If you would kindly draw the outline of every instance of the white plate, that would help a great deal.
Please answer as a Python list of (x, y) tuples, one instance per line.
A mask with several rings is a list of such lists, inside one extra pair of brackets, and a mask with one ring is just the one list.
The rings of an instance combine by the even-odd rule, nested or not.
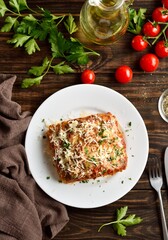
[[(93, 208), (103, 206), (118, 200), (131, 190), (140, 178), (145, 168), (148, 156), (149, 146), (147, 131), (143, 120), (136, 108), (123, 96), (115, 91), (105, 87), (97, 85), (81, 84), (62, 89), (52, 95), (42, 103), (35, 113), (31, 121), (27, 131), (25, 144), (30, 170), (37, 184), (50, 196), (56, 200), (70, 206), (82, 208)], [(44, 132), (44, 119), (49, 122), (54, 120), (67, 119), (78, 117), (82, 115), (102, 112), (110, 112), (116, 116), (120, 123), (125, 135), (127, 147), (128, 161), (128, 165), (125, 171), (115, 174), (114, 176), (101, 178), (95, 180), (91, 180), (87, 183), (63, 184), (58, 181), (52, 164), (45, 152), (45, 143), (46, 139), (43, 138)]]

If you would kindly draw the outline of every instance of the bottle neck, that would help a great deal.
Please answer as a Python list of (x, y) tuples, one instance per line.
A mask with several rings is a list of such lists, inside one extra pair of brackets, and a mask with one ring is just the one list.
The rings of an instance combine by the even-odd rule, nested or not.
[(113, 11), (118, 9), (122, 7), (121, 6), (125, 3), (125, 0), (89, 0), (89, 5), (93, 6), (97, 7), (96, 6), (101, 8), (107, 11)]

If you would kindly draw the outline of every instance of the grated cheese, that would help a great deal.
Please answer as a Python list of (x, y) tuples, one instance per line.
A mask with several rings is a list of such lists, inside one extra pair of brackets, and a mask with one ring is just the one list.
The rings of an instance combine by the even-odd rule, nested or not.
[(127, 161), (126, 148), (124, 138), (116, 118), (110, 113), (105, 114), (97, 114), (82, 118), (60, 122), (59, 124), (54, 125), (50, 125), (48, 131), (49, 141), (55, 151), (54, 152), (53, 161), (65, 175), (69, 175), (73, 179), (79, 180), (85, 178), (89, 179), (89, 175), (94, 177), (94, 172), (96, 168), (100, 170), (97, 174), (101, 175), (103, 172), (108, 171), (112, 173), (120, 170)]

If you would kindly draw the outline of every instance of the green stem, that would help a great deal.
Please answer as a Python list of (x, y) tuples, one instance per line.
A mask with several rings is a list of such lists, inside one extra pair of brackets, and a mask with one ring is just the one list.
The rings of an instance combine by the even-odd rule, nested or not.
[(51, 65), (54, 58), (53, 56), (49, 62), (48, 66), (46, 70), (42, 76), (43, 77), (47, 74), (49, 70), (52, 66)]
[(166, 25), (163, 29), (158, 35), (152, 43), (152, 45), (154, 45), (158, 39), (159, 39), (162, 34), (164, 34), (164, 33), (168, 27), (168, 24), (166, 24)]
[(18, 13), (13, 11), (9, 9), (6, 10), (14, 15), (18, 15), (16, 16), (21, 17), (22, 15), (19, 11)]
[[(166, 43), (167, 45), (168, 41), (165, 31), (164, 30), (163, 35)], [(165, 28), (165, 30), (166, 30), (166, 29)]]
[(119, 221), (112, 221), (114, 222), (109, 222), (101, 225), (99, 229), (98, 230), (99, 233), (103, 227), (106, 226), (111, 225), (118, 222)]
[(38, 12), (32, 9), (27, 6), (27, 9), (33, 13), (38, 14), (40, 14)]
[(100, 54), (96, 52), (91, 49), (84, 46), (84, 48), (90, 51), (91, 52), (86, 52), (86, 54), (89, 54), (87, 55), (92, 54), (98, 56), (100, 56)]
[(61, 19), (60, 20), (56, 25), (57, 26), (62, 22), (65, 17), (65, 15), (60, 16)]

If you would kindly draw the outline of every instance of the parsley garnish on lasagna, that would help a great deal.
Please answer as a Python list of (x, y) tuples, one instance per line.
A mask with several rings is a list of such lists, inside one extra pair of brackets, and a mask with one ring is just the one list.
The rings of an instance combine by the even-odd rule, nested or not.
[(84, 117), (69, 120), (60, 122), (56, 124), (49, 125), (46, 134), (49, 141), (49, 145), (52, 151), (53, 162), (58, 174), (60, 182), (68, 183), (78, 181), (83, 181), (91, 179), (95, 179), (101, 176), (113, 175), (116, 173), (126, 169), (127, 163), (126, 143), (125, 142), (124, 135), (117, 120), (115, 116), (108, 112), (109, 113), (103, 113), (95, 114)]

